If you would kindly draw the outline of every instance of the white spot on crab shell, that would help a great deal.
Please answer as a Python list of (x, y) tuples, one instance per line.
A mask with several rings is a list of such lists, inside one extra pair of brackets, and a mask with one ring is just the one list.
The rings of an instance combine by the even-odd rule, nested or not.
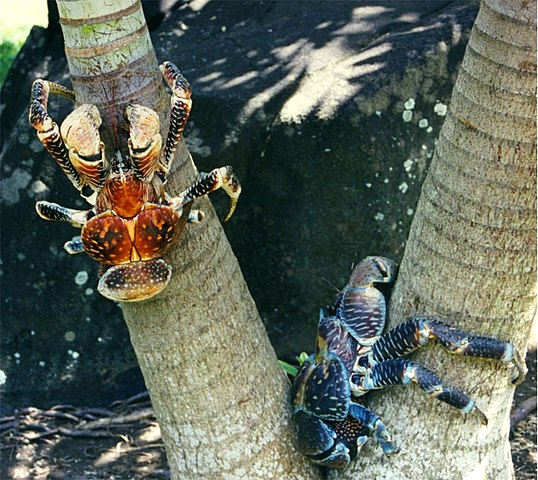
[(383, 221), (385, 216), (384, 215), (382, 212), (377, 212), (374, 217), (375, 220), (378, 221)]
[[(71, 342), (75, 340), (76, 336), (76, 334), (72, 331), (67, 331), (64, 335), (65, 340), (69, 342)], [(70, 352), (69, 350), (68, 353)]]
[(433, 130), (432, 126), (428, 126), (428, 128), (426, 130), (427, 133), (431, 133)]
[(17, 259), (20, 261), (24, 261), (26, 259), (26, 255), (24, 253), (20, 252), (18, 253), (17, 254)]
[(367, 183), (364, 185), (368, 188), (371, 188), (372, 186), (372, 184), (371, 183)]
[(428, 127), (429, 123), (427, 119), (423, 118), (418, 123), (419, 128), (424, 128)]
[(85, 295), (89, 296), (93, 294), (94, 290), (91, 288), (87, 288), (85, 291)]
[(75, 279), (75, 283), (80, 286), (84, 285), (88, 280), (89, 277), (88, 272), (84, 271), (80, 271), (76, 274)]
[(410, 122), (413, 116), (413, 112), (409, 110), (405, 110), (402, 114), (402, 118), (404, 122)]
[(399, 186), (398, 189), (403, 193), (405, 193), (408, 189), (408, 184), (406, 182), (402, 182)]
[(72, 350), (71, 355), (73, 359), (77, 359), (81, 356), (80, 355), (77, 351), (73, 351)]
[(415, 106), (415, 101), (413, 98), (409, 98), (404, 104), (405, 109), (408, 110), (412, 110)]
[(444, 104), (439, 102), (434, 107), (434, 111), (437, 115), (441, 116), (445, 116), (447, 112), (447, 105)]
[(18, 352), (16, 352), (13, 354), (14, 358), (19, 359), (21, 358), (21, 354)]
[(39, 361), (38, 364), (40, 367), (45, 367), (46, 363), (47, 362), (41, 361)]
[(2, 370), (0, 370), (0, 385), (4, 385), (6, 383), (7, 379), (7, 377), (4, 371)]
[(406, 213), (407, 213), (408, 216), (412, 216), (414, 212), (415, 211), (411, 208), (408, 208)]
[(403, 164), (405, 171), (408, 172), (410, 171), (413, 165), (413, 160), (409, 159), (407, 159)]

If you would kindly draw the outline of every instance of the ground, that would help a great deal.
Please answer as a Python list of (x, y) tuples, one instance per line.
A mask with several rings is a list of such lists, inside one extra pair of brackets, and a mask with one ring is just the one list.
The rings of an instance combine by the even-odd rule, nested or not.
[[(0, 418), (1, 451), (2, 459), (0, 473), (0, 479), (22, 479), (43, 480), (47, 479), (86, 480), (160, 480), (169, 478), (163, 444), (147, 393), (143, 392), (126, 400), (112, 403), (109, 408), (79, 408), (69, 405), (58, 405), (46, 410), (35, 408), (20, 409), (17, 415)], [(525, 381), (516, 390), (512, 412), (512, 419), (524, 415), (523, 419), (512, 429), (511, 442), (516, 480), (527, 480), (536, 479), (537, 458), (536, 453), (537, 440), (536, 389), (536, 349), (532, 348), (527, 357), (529, 372)]]

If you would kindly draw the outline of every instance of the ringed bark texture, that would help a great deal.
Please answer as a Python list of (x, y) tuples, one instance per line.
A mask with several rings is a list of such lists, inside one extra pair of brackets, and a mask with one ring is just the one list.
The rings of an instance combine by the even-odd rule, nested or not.
[[(523, 0), (484, 0), (481, 5), (452, 96), (450, 107), (422, 193), (412, 227), (391, 305), (392, 327), (412, 314), (433, 315), (466, 331), (510, 341), (524, 354), (536, 306), (536, 2)], [(376, 446), (369, 446), (344, 478), (377, 478), (404, 479), (514, 479), (508, 440), (509, 415), (514, 389), (511, 380), (512, 368), (495, 362), (451, 355), (440, 347), (432, 345), (416, 355), (415, 360), (437, 372), (447, 383), (469, 394), (489, 418), (488, 426), (482, 426), (476, 417), (464, 415), (448, 406), (426, 396), (414, 387), (388, 390), (372, 399), (372, 407), (381, 417), (401, 448), (401, 452), (386, 460)]]
[(77, 104), (89, 103), (97, 106), (103, 120), (101, 135), (108, 149), (107, 154), (112, 155), (116, 147), (126, 152), (124, 109), (130, 103), (136, 103), (148, 106), (160, 113), (161, 121), (167, 127), (164, 113), (168, 111), (168, 104), (156, 58), (147, 27), (140, 0), (116, 0), (109, 2), (102, 2), (57, 0), (61, 26), (65, 42), (65, 49), (73, 88), (76, 94)]
[[(287, 399), (288, 382), (280, 366), (223, 230), (208, 200), (202, 199), (194, 206), (207, 212), (203, 224), (187, 227), (178, 244), (166, 260), (175, 268), (171, 283), (164, 293), (149, 301), (122, 306), (132, 342), (144, 376), (161, 430), (173, 479), (292, 479), (319, 478), (318, 472), (295, 450), (290, 410)], [(57, 0), (70, 72), (77, 102), (96, 104), (103, 118), (102, 136), (109, 156), (118, 148), (126, 152), (124, 109), (131, 102), (151, 107), (159, 113), (161, 120), (161, 134), (164, 139), (168, 126), (169, 97), (165, 91), (139, 0), (117, 0), (106, 2)], [(173, 195), (188, 187), (196, 177), (196, 170), (183, 140), (179, 145), (167, 191)]]

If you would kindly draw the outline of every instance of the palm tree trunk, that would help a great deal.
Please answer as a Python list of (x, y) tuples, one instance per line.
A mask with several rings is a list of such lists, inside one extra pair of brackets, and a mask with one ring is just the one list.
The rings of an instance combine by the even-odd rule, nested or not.
[[(536, 307), (535, 287), (536, 269), (536, 2), (521, 0), (483, 0), (453, 93), (449, 112), (439, 137), (434, 158), (424, 185), (402, 264), (398, 283), (391, 302), (392, 327), (412, 314), (434, 315), (466, 331), (510, 341), (524, 354)], [(417, 361), (433, 369), (450, 384), (469, 394), (490, 420), (486, 428), (473, 416), (465, 417), (458, 411), (427, 397), (415, 388), (395, 390), (374, 397), (372, 407), (380, 415), (402, 450), (388, 461), (382, 458), (379, 449), (371, 447), (346, 474), (344, 478), (359, 478), (422, 479), (514, 479), (508, 440), (510, 408), (514, 391), (509, 367), (495, 362), (452, 356), (436, 345), (417, 354)]]
[[(316, 473), (295, 449), (286, 394), (287, 380), (279, 365), (231, 248), (209, 202), (203, 199), (198, 206), (208, 214), (202, 224), (188, 227), (167, 260), (175, 269), (169, 288), (154, 300), (122, 306), (130, 334), (161, 428), (173, 479), (260, 478), (297, 479), (316, 478)], [(71, 76), (78, 103), (96, 103), (103, 118), (103, 137), (109, 152), (126, 146), (123, 112), (129, 102), (141, 103), (154, 109), (161, 115), (164, 136), (167, 126), (167, 100), (139, 0), (118, 0), (103, 2), (57, 0)], [(170, 193), (179, 192), (192, 182), (197, 173), (183, 141), (176, 155), (176, 168), (168, 184)]]

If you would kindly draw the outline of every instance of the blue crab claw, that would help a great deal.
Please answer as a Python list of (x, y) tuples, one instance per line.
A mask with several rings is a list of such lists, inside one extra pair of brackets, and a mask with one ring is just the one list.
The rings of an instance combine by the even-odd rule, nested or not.
[(306, 360), (296, 378), (291, 391), (294, 414), (302, 410), (325, 420), (342, 420), (348, 415), (350, 401), (350, 389), (349, 374), (341, 359), (330, 352), (325, 358), (317, 358), (314, 354)]
[(300, 411), (295, 417), (299, 450), (313, 462), (324, 467), (336, 469), (345, 469), (357, 455), (361, 448), (368, 439), (370, 432), (368, 426), (349, 415), (345, 420), (336, 422), (329, 421), (325, 422), (314, 416)]
[(161, 292), (169, 283), (172, 273), (172, 268), (163, 259), (151, 259), (153, 260), (139, 261), (113, 266), (106, 271), (100, 279), (98, 286), (98, 291), (105, 297), (114, 301), (125, 302), (139, 301), (148, 299)]
[(312, 415), (303, 412), (299, 412), (295, 417), (295, 421), (297, 430), (298, 446), (301, 453), (310, 456), (314, 456), (322, 454), (331, 448), (334, 443), (335, 435), (322, 420)]

